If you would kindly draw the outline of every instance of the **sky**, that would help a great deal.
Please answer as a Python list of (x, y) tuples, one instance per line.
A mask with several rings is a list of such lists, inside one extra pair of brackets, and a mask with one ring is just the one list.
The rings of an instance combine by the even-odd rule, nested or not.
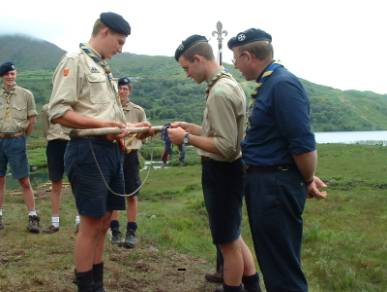
[(223, 42), (223, 61), (231, 63), (232, 55), (226, 44), (229, 38), (244, 30), (253, 27), (262, 29), (272, 35), (275, 59), (280, 60), (282, 64), (299, 77), (315, 83), (345, 90), (349, 89), (366, 90), (387, 94), (387, 18), (382, 0), (258, 0), (239, 0), (235, 1), (215, 0), (94, 0), (71, 0), (63, 1), (49, 0), (13, 0), (4, 2), (0, 11), (0, 34), (19, 33), (30, 35), (53, 43), (67, 51), (78, 50), (78, 44), (89, 40), (93, 24), (102, 12), (111, 11), (121, 14), (131, 25), (132, 31), (122, 51), (138, 54), (173, 56), (176, 49), (182, 40), (193, 34), (206, 35), (217, 53), (217, 39), (212, 35), (218, 21), (222, 21), (223, 27), (228, 33)]

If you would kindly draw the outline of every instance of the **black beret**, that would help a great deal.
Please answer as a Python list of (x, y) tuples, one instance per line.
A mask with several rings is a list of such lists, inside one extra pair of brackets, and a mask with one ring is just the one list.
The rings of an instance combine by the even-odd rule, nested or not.
[(7, 62), (3, 63), (0, 67), (0, 76), (2, 76), (9, 72), (10, 71), (16, 70), (16, 67), (14, 63), (12, 62)]
[(120, 15), (113, 12), (103, 12), (105, 13), (101, 13), (100, 18), (101, 22), (111, 29), (113, 31), (126, 36), (130, 35), (131, 31), (131, 29), (129, 23)]
[(127, 77), (123, 77), (119, 79), (118, 82), (118, 86), (127, 85), (129, 85), (131, 82), (129, 78)]
[(208, 42), (207, 38), (204, 36), (199, 35), (195, 34), (196, 35), (192, 35), (182, 42), (176, 50), (175, 53), (175, 57), (176, 61), (178, 61), (180, 57), (187, 49), (191, 47), (195, 44), (201, 42)]
[(228, 45), (229, 49), (257, 41), (268, 41), (269, 43), (273, 40), (272, 39), (271, 35), (260, 29), (252, 28), (251, 28), (239, 33), (234, 37), (233, 37), (228, 41)]

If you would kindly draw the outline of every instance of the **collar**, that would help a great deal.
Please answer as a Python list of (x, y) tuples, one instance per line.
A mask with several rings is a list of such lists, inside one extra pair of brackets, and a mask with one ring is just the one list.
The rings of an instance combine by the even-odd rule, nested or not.
[(216, 70), (214, 71), (212, 75), (209, 76), (207, 80), (206, 79), (207, 84), (211, 84), (209, 83), (219, 74), (224, 71), (224, 67), (222, 66), (221, 66)]
[(100, 53), (96, 51), (93, 47), (91, 47), (89, 43), (80, 43), (79, 46), (82, 52), (84, 47), (85, 48), (92, 52), (92, 54), (96, 56), (97, 58), (98, 56), (98, 61), (104, 60), (103, 59)]
[(218, 80), (224, 76), (231, 78), (232, 76), (231, 74), (226, 72), (224, 69), (224, 67), (220, 67), (219, 69), (215, 71), (211, 78), (208, 79), (210, 80), (206, 80), (207, 82), (207, 87), (205, 92), (206, 94), (206, 96), (208, 96), (211, 89), (215, 84)]
[(283, 67), (284, 66), (277, 61), (273, 60), (263, 71), (259, 76), (256, 81), (256, 88), (255, 92), (250, 96), (255, 99), (258, 95), (259, 89), (263, 86), (264, 82), (272, 75), (275, 70), (281, 67)]
[(14, 83), (14, 84), (10, 89), (6, 89), (4, 85), (4, 83), (2, 87), (3, 92), (7, 94), (11, 94), (15, 91), (16, 83)]

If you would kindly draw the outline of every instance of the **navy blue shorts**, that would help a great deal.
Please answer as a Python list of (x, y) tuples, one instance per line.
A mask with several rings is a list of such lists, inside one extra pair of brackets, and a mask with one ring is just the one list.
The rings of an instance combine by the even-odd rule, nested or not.
[(7, 169), (7, 164), (9, 163), (12, 173), (13, 177), (18, 180), (25, 177), (29, 177), (29, 168), (28, 161), (26, 153), (26, 136), (20, 136), (13, 138), (0, 138), (0, 176), (5, 176)]
[[(140, 177), (139, 174), (139, 161), (137, 149), (136, 151), (132, 151), (124, 156), (124, 160), (123, 169), (125, 185), (125, 193), (127, 194), (131, 193), (140, 187), (141, 183)], [(138, 191), (133, 195), (138, 195), (140, 191)]]
[(63, 179), (64, 169), (64, 156), (68, 140), (56, 139), (54, 140), (48, 141), (46, 149), (46, 153), (48, 170), (49, 179), (54, 182), (59, 181)]
[(202, 160), (202, 184), (205, 204), (208, 214), (210, 228), (214, 244), (222, 244), (231, 242), (238, 239), (240, 235), (240, 228), (242, 216), (243, 186), (243, 169), (241, 159), (231, 162), (221, 162), (209, 159)]
[[(80, 215), (99, 218), (105, 215), (109, 211), (125, 209), (125, 201), (124, 197), (113, 194), (108, 188), (119, 194), (124, 194), (123, 159), (123, 154), (119, 149), (118, 145), (109, 141), (89, 138), (85, 139), (73, 139), (68, 143), (65, 155), (65, 170), (68, 176), (76, 202), (77, 209)], [(99, 170), (96, 162), (93, 156), (94, 151), (100, 170)], [(106, 185), (103, 179), (103, 177), (106, 181)]]

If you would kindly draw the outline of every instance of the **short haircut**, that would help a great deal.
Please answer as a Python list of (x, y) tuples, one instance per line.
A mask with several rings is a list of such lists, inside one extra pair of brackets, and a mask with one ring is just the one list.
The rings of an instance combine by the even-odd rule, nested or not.
[(198, 55), (202, 56), (207, 60), (213, 60), (215, 59), (214, 54), (212, 48), (208, 43), (209, 42), (198, 42), (186, 50), (182, 55), (185, 58), (192, 63), (194, 55)]
[(97, 19), (94, 24), (92, 32), (92, 36), (95, 37), (103, 28), (108, 27), (99, 19)]
[(254, 41), (256, 42), (252, 42), (245, 45), (239, 46), (239, 52), (241, 53), (245, 51), (247, 51), (254, 55), (257, 59), (264, 60), (264, 59), (273, 58), (274, 53), (272, 44), (270, 42), (266, 41)]

